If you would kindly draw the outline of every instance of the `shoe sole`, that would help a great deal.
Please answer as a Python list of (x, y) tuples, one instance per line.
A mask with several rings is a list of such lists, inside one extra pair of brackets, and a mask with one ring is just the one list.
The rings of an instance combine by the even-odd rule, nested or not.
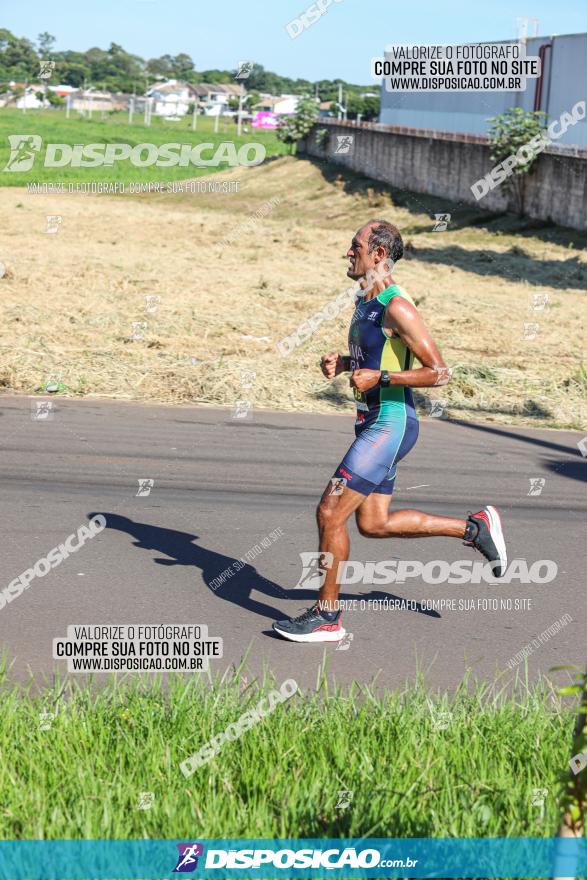
[(342, 640), (346, 634), (346, 630), (342, 627), (335, 631), (323, 631), (305, 634), (295, 634), (289, 633), (273, 625), (274, 631), (284, 638), (291, 641), (312, 643), (323, 642), (336, 642)]
[(500, 574), (494, 573), (496, 577), (502, 577), (507, 569), (507, 553), (500, 516), (496, 508), (488, 505), (485, 509), (488, 514), (490, 522), (490, 534), (495, 544), (498, 553), (501, 570)]

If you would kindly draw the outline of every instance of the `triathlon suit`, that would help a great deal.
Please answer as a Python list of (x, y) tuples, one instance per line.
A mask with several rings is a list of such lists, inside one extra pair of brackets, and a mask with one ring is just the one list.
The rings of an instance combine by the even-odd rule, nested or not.
[[(344, 480), (348, 487), (367, 496), (372, 492), (392, 495), (396, 472), (396, 463), (409, 452), (417, 440), (419, 428), (411, 388), (391, 385), (386, 388), (377, 385), (366, 392), (354, 391), (357, 409), (355, 428), (356, 438), (335, 473), (335, 478)], [(412, 369), (414, 354), (398, 336), (388, 336), (383, 329), (383, 320), (387, 305), (394, 296), (401, 296), (413, 305), (412, 299), (395, 283), (370, 300), (358, 299), (349, 331), (350, 368), (395, 371)]]

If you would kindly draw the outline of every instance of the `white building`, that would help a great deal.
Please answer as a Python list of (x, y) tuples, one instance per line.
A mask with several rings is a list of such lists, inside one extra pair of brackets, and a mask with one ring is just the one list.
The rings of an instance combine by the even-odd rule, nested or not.
[[(524, 91), (453, 91), (389, 92), (382, 81), (380, 123), (388, 125), (470, 134), (486, 134), (491, 124), (488, 120), (514, 107), (529, 111), (542, 111), (548, 114), (548, 121), (552, 122), (585, 98), (585, 84), (587, 80), (587, 32), (577, 34), (528, 37), (525, 42), (526, 56), (541, 58), (541, 73), (539, 77), (526, 79)], [(570, 126), (558, 140), (558, 144), (587, 147), (587, 121), (581, 119), (577, 124)], [(496, 46), (513, 41), (491, 41), (489, 45)], [(385, 59), (392, 60), (391, 54), (386, 50)]]
[(278, 116), (294, 114), (301, 96), (293, 95), (287, 95), (275, 96), (268, 94), (263, 94), (260, 101), (254, 107), (255, 111), (272, 113)]
[(24, 94), (16, 98), (15, 105), (19, 110), (28, 109), (38, 109), (50, 106), (46, 98), (40, 98), (37, 93), (44, 92), (44, 86), (33, 84), (25, 87)]
[(235, 112), (229, 108), (229, 99), (234, 98), (238, 99), (240, 95), (247, 94), (240, 84), (218, 84), (201, 83), (188, 86), (194, 99), (197, 103), (199, 108), (205, 115), (214, 116), (230, 114)]
[(187, 83), (172, 79), (165, 82), (157, 83), (147, 90), (146, 95), (153, 99), (152, 112), (159, 116), (168, 117), (184, 116), (188, 113), (189, 107), (193, 100), (193, 96), (190, 87)]

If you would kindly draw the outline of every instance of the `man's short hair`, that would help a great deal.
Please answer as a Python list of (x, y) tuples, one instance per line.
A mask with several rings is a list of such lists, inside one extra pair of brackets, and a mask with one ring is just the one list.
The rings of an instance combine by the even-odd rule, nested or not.
[(368, 253), (381, 246), (385, 249), (387, 256), (391, 257), (392, 261), (395, 263), (402, 258), (404, 251), (403, 241), (398, 228), (393, 224), (384, 220), (373, 220), (368, 223), (371, 228), (368, 240)]

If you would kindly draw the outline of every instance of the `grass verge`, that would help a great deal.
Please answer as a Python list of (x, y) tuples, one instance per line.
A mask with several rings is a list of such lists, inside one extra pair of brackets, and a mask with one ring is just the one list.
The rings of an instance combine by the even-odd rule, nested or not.
[[(226, 742), (218, 756), (185, 779), (178, 764), (254, 706), (272, 683), (246, 680), (238, 669), (219, 682), (174, 678), (166, 684), (136, 680), (93, 689), (70, 682), (34, 693), (5, 685), (0, 711), (0, 826), (3, 839), (190, 837), (198, 828), (198, 837), (488, 837), (547, 836), (557, 833), (561, 771), (567, 767), (575, 714), (544, 683), (500, 694), (495, 687), (465, 681), (451, 698), (428, 695), (420, 683), (405, 691), (376, 696), (366, 685), (330, 693), (322, 675), (314, 692), (294, 695), (234, 742)], [(151, 809), (138, 809), (142, 792), (152, 793)], [(340, 792), (351, 792), (346, 807), (337, 807)]]

